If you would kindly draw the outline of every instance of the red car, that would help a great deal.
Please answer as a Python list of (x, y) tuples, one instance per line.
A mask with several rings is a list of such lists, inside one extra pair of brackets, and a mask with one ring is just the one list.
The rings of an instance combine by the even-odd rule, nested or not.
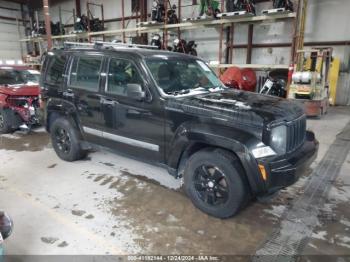
[(39, 118), (40, 100), (39, 96), (40, 92), (39, 81), (39, 72), (24, 66), (0, 66), (0, 134), (8, 133), (18, 129), (30, 130), (33, 125), (39, 124)]

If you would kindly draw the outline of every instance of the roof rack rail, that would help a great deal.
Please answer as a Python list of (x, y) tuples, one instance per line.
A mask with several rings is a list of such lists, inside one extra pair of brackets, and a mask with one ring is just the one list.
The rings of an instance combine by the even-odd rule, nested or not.
[(70, 48), (79, 47), (86, 47), (98, 49), (105, 47), (110, 47), (119, 48), (117, 47), (124, 48), (137, 48), (154, 49), (158, 49), (158, 47), (156, 46), (147, 45), (131, 44), (119, 43), (107, 42), (97, 41), (95, 42), (90, 43), (72, 42), (66, 42), (64, 43), (64, 47), (68, 49)]

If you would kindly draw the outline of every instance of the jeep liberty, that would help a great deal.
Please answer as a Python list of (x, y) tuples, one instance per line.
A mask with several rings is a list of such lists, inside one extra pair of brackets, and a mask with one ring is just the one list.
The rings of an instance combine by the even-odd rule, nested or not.
[(269, 195), (296, 182), (298, 178), (317, 156), (318, 144), (313, 133), (307, 130), (305, 113), (298, 105), (285, 99), (226, 88), (204, 61), (196, 57), (172, 52), (146, 49), (142, 46), (131, 46), (120, 44), (96, 43), (53, 50), (47, 54), (43, 63), (41, 80), (42, 96), (45, 102), (46, 129), (50, 133), (53, 147), (59, 157), (66, 161), (74, 161), (84, 158), (91, 146), (95, 144), (113, 149), (166, 167), (170, 174), (178, 178), (183, 178), (185, 191), (196, 207), (210, 215), (220, 218), (226, 218), (235, 215), (252, 199)]

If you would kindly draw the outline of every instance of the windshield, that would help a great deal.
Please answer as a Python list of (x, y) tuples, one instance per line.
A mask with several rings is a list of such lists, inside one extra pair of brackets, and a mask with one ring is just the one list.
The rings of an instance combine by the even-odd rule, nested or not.
[(0, 69), (0, 85), (12, 85), (23, 84), (32, 83), (36, 84), (39, 82), (39, 78), (40, 76), (38, 72), (37, 74), (37, 71), (28, 70), (24, 70), (4, 69)]
[(38, 71), (32, 70), (25, 70), (23, 71), (18, 71), (23, 77), (26, 82), (39, 83), (40, 77), (40, 73)]
[(211, 92), (225, 87), (223, 85), (215, 74), (203, 61), (194, 59), (172, 58), (167, 57), (166, 59), (162, 58), (152, 58), (146, 59), (146, 63), (159, 87), (162, 89), (165, 94), (172, 95), (176, 95), (187, 94), (195, 92)]

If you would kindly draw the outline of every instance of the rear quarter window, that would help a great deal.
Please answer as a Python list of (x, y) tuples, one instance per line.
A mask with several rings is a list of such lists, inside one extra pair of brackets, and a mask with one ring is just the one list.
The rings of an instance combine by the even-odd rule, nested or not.
[(56, 55), (54, 56), (48, 57), (46, 58), (48, 66), (47, 68), (45, 82), (51, 84), (57, 85), (61, 85), (63, 82), (64, 76), (63, 78), (65, 65), (68, 58), (64, 55)]

